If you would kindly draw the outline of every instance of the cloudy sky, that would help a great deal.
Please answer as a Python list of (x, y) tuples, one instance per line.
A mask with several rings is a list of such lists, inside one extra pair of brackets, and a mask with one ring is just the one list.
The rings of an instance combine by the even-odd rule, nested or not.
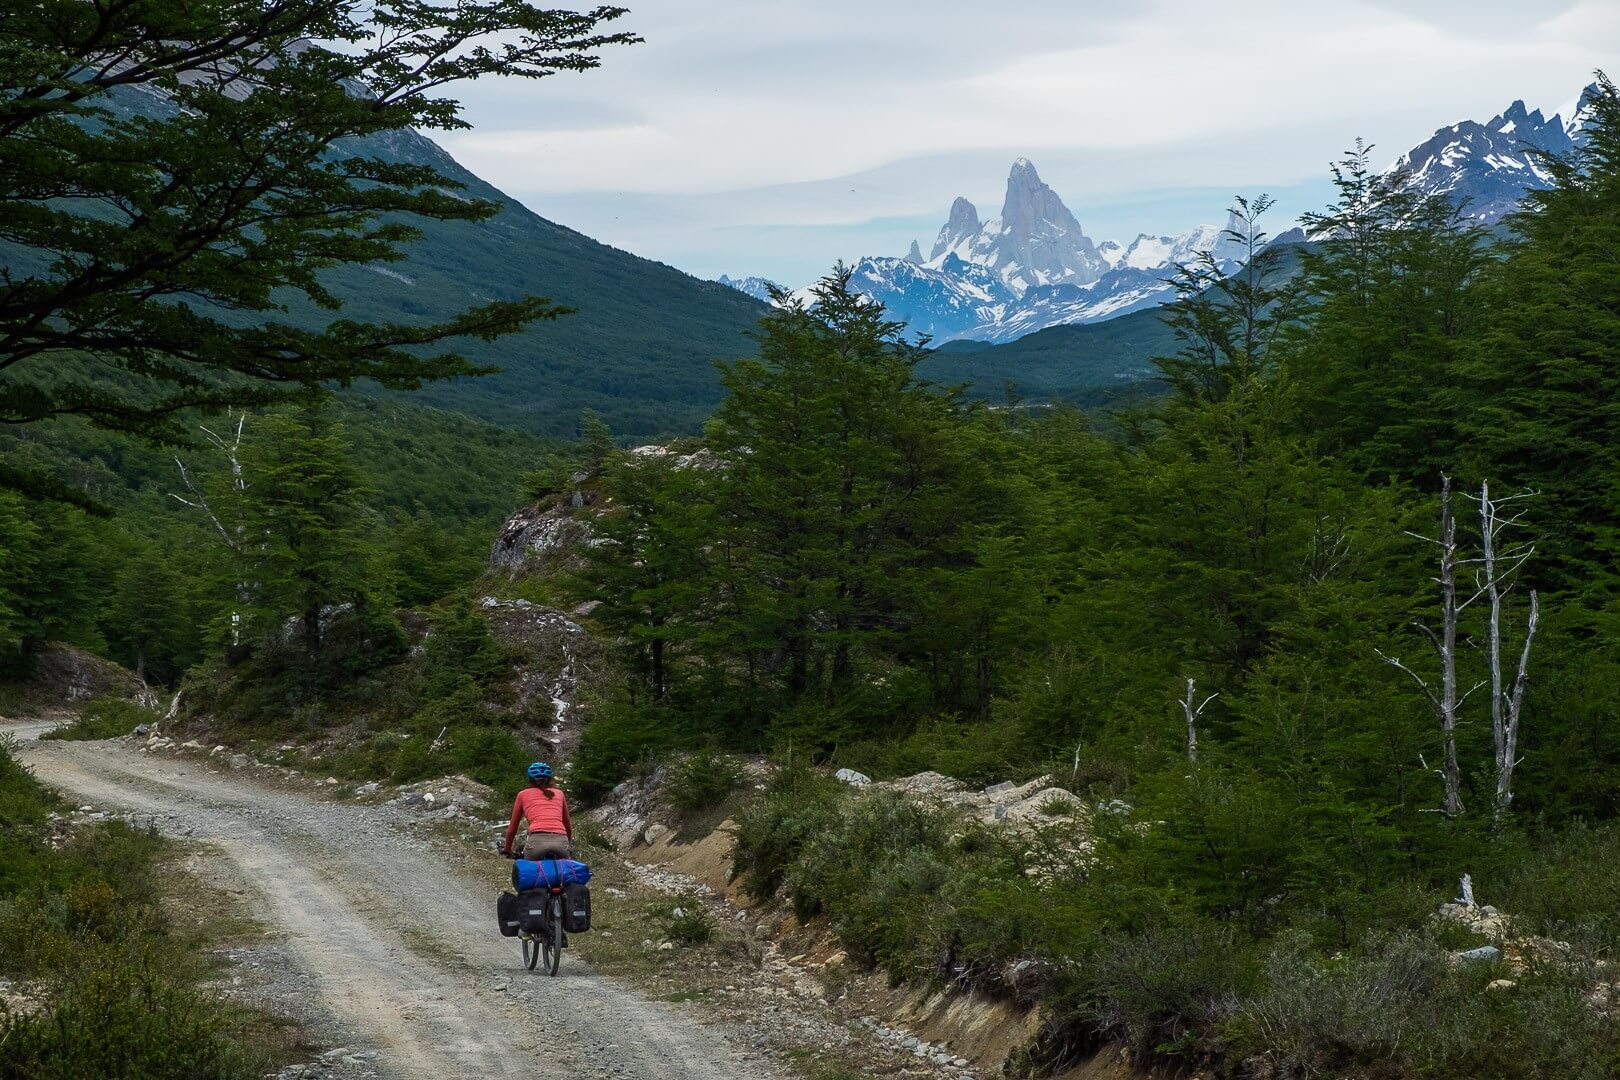
[(704, 276), (763, 274), (793, 286), (814, 278), (838, 258), (903, 253), (912, 237), (928, 248), (956, 194), (972, 199), (985, 219), (998, 213), (1011, 159), (1027, 155), (1095, 239), (1175, 232), (1218, 220), (1232, 193), (1270, 192), (1279, 199), (1274, 232), (1324, 199), (1326, 165), (1358, 136), (1375, 143), (1381, 164), (1458, 118), (1487, 119), (1518, 98), (1549, 113), (1571, 105), (1595, 67), (1620, 75), (1620, 0), (1001, 0), (622, 0), (632, 10), (618, 25), (643, 35), (645, 43), (611, 51), (595, 73), (474, 85), (463, 94), (472, 128), (440, 139), (463, 163), (537, 212), (606, 242)]

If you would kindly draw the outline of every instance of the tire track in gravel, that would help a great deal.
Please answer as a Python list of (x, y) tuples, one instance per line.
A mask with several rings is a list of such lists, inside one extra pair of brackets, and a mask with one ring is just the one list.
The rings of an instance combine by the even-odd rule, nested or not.
[(613, 982), (591, 974), (574, 954), (565, 955), (561, 974), (554, 979), (519, 970), (516, 943), (495, 933), (492, 916), (500, 869), (492, 860), (461, 870), (400, 829), (387, 809), (325, 801), (219, 774), (192, 762), (135, 755), (124, 742), (22, 742), (17, 751), (42, 780), (101, 806), (150, 816), (159, 830), (220, 844), (238, 870), (249, 893), (261, 906), (255, 916), (284, 935), (327, 1010), (382, 1053), (374, 1066), (385, 1076), (404, 1078), (605, 1077), (749, 1080), (761, 1076), (722, 1035)]

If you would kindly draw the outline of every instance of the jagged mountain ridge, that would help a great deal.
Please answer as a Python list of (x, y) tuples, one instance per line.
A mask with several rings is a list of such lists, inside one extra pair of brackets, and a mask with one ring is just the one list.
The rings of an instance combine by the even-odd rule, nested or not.
[[(959, 339), (1001, 344), (1050, 327), (1100, 321), (1165, 303), (1173, 293), (1167, 279), (1200, 251), (1212, 251), (1225, 272), (1241, 266), (1243, 242), (1231, 235), (1238, 223), (1229, 216), (1226, 227), (1201, 226), (1178, 236), (1143, 234), (1127, 244), (1112, 240), (1094, 243), (1026, 158), (1014, 161), (1001, 217), (982, 222), (975, 204), (961, 196), (954, 201), (926, 259), (915, 240), (905, 257), (866, 256), (853, 265), (856, 287), (938, 344)], [(1408, 174), (1415, 189), (1456, 199), (1472, 220), (1492, 225), (1518, 206), (1526, 194), (1551, 180), (1540, 155), (1567, 153), (1579, 144), (1595, 85), (1587, 87), (1568, 121), (1556, 114), (1549, 118), (1518, 101), (1486, 123), (1466, 120), (1444, 127), (1397, 159), (1389, 169)], [(1293, 229), (1278, 240), (1296, 241), (1304, 237)]]
[(715, 280), (719, 283), (741, 292), (758, 300), (769, 303), (772, 301), (772, 291), (783, 288), (777, 283), (763, 276), (749, 276), (735, 279), (723, 274)]
[[(1142, 234), (1126, 244), (1113, 240), (1095, 243), (1026, 157), (1013, 161), (1000, 217), (982, 221), (972, 201), (958, 196), (926, 259), (915, 240), (904, 257), (866, 256), (852, 264), (852, 279), (858, 291), (883, 303), (891, 315), (937, 343), (966, 338), (994, 342), (1008, 341), (1048, 326), (1103, 319), (1163, 303), (1172, 293), (1168, 280), (1177, 268), (1207, 249), (1213, 251), (1225, 271), (1237, 267), (1244, 244), (1231, 235), (1241, 224), (1231, 217), (1224, 226), (1203, 225), (1178, 236)], [(741, 289), (738, 281), (722, 276), (721, 282)], [(808, 289), (795, 294), (809, 301)]]
[(1588, 85), (1568, 121), (1557, 114), (1545, 118), (1540, 109), (1529, 110), (1521, 99), (1485, 123), (1466, 120), (1438, 129), (1431, 138), (1404, 154), (1389, 169), (1407, 176), (1406, 185), (1427, 194), (1445, 194), (1458, 203), (1471, 220), (1491, 225), (1516, 209), (1528, 191), (1546, 186), (1551, 180), (1540, 155), (1564, 156), (1579, 144), (1588, 114), (1588, 105), (1598, 86)]

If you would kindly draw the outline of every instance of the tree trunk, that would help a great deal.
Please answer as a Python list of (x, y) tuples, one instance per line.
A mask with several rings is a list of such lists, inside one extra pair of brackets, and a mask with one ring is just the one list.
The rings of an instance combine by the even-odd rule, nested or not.
[(1456, 737), (1457, 716), (1456, 643), (1458, 612), (1456, 588), (1456, 527), (1451, 505), (1451, 482), (1449, 477), (1442, 477), (1441, 512), (1441, 575), (1443, 614), (1442, 638), (1439, 649), (1442, 665), (1442, 682), (1440, 707), (1444, 746), (1443, 775), (1445, 792), (1444, 812), (1453, 817), (1462, 813), (1460, 769), (1457, 752)]
[(1513, 775), (1517, 762), (1517, 747), (1523, 698), (1528, 679), (1528, 663), (1539, 620), (1539, 608), (1537, 594), (1533, 589), (1530, 593), (1530, 609), (1527, 621), (1525, 639), (1514, 684), (1507, 702), (1503, 736), (1498, 752), (1495, 814), (1499, 823), (1511, 808)]
[(319, 653), (321, 645), (320, 606), (306, 608), (302, 618), (306, 652), (312, 658)]
[(1219, 693), (1212, 693), (1202, 703), (1195, 705), (1195, 681), (1190, 676), (1187, 680), (1186, 695), (1182, 705), (1186, 727), (1186, 736), (1187, 754), (1190, 764), (1196, 765), (1198, 752), (1196, 722), (1206, 707), (1217, 697)]
[[(1499, 825), (1509, 811), (1512, 799), (1512, 777), (1516, 763), (1519, 725), (1524, 691), (1528, 678), (1528, 662), (1539, 619), (1538, 597), (1533, 589), (1530, 594), (1530, 608), (1518, 670), (1511, 689), (1505, 692), (1501, 648), (1502, 644), (1503, 580), (1512, 574), (1533, 551), (1534, 547), (1509, 547), (1506, 553), (1497, 549), (1497, 533), (1518, 523), (1519, 515), (1502, 516), (1502, 504), (1490, 498), (1488, 483), (1482, 482), (1479, 496), (1483, 575), (1482, 590), (1489, 602), (1487, 646), (1491, 686), (1491, 711), (1496, 779), (1494, 818)], [(1505, 572), (1499, 571), (1499, 562), (1505, 558), (1510, 564)], [(1525, 496), (1508, 496), (1504, 503)]]

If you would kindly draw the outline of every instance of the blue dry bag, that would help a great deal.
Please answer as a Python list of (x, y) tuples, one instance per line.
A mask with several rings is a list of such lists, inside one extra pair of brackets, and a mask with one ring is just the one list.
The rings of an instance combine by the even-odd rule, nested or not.
[(587, 885), (591, 875), (589, 867), (584, 863), (573, 860), (547, 860), (535, 861), (520, 859), (513, 861), (513, 888), (520, 892), (532, 889), (560, 887), (571, 884)]

